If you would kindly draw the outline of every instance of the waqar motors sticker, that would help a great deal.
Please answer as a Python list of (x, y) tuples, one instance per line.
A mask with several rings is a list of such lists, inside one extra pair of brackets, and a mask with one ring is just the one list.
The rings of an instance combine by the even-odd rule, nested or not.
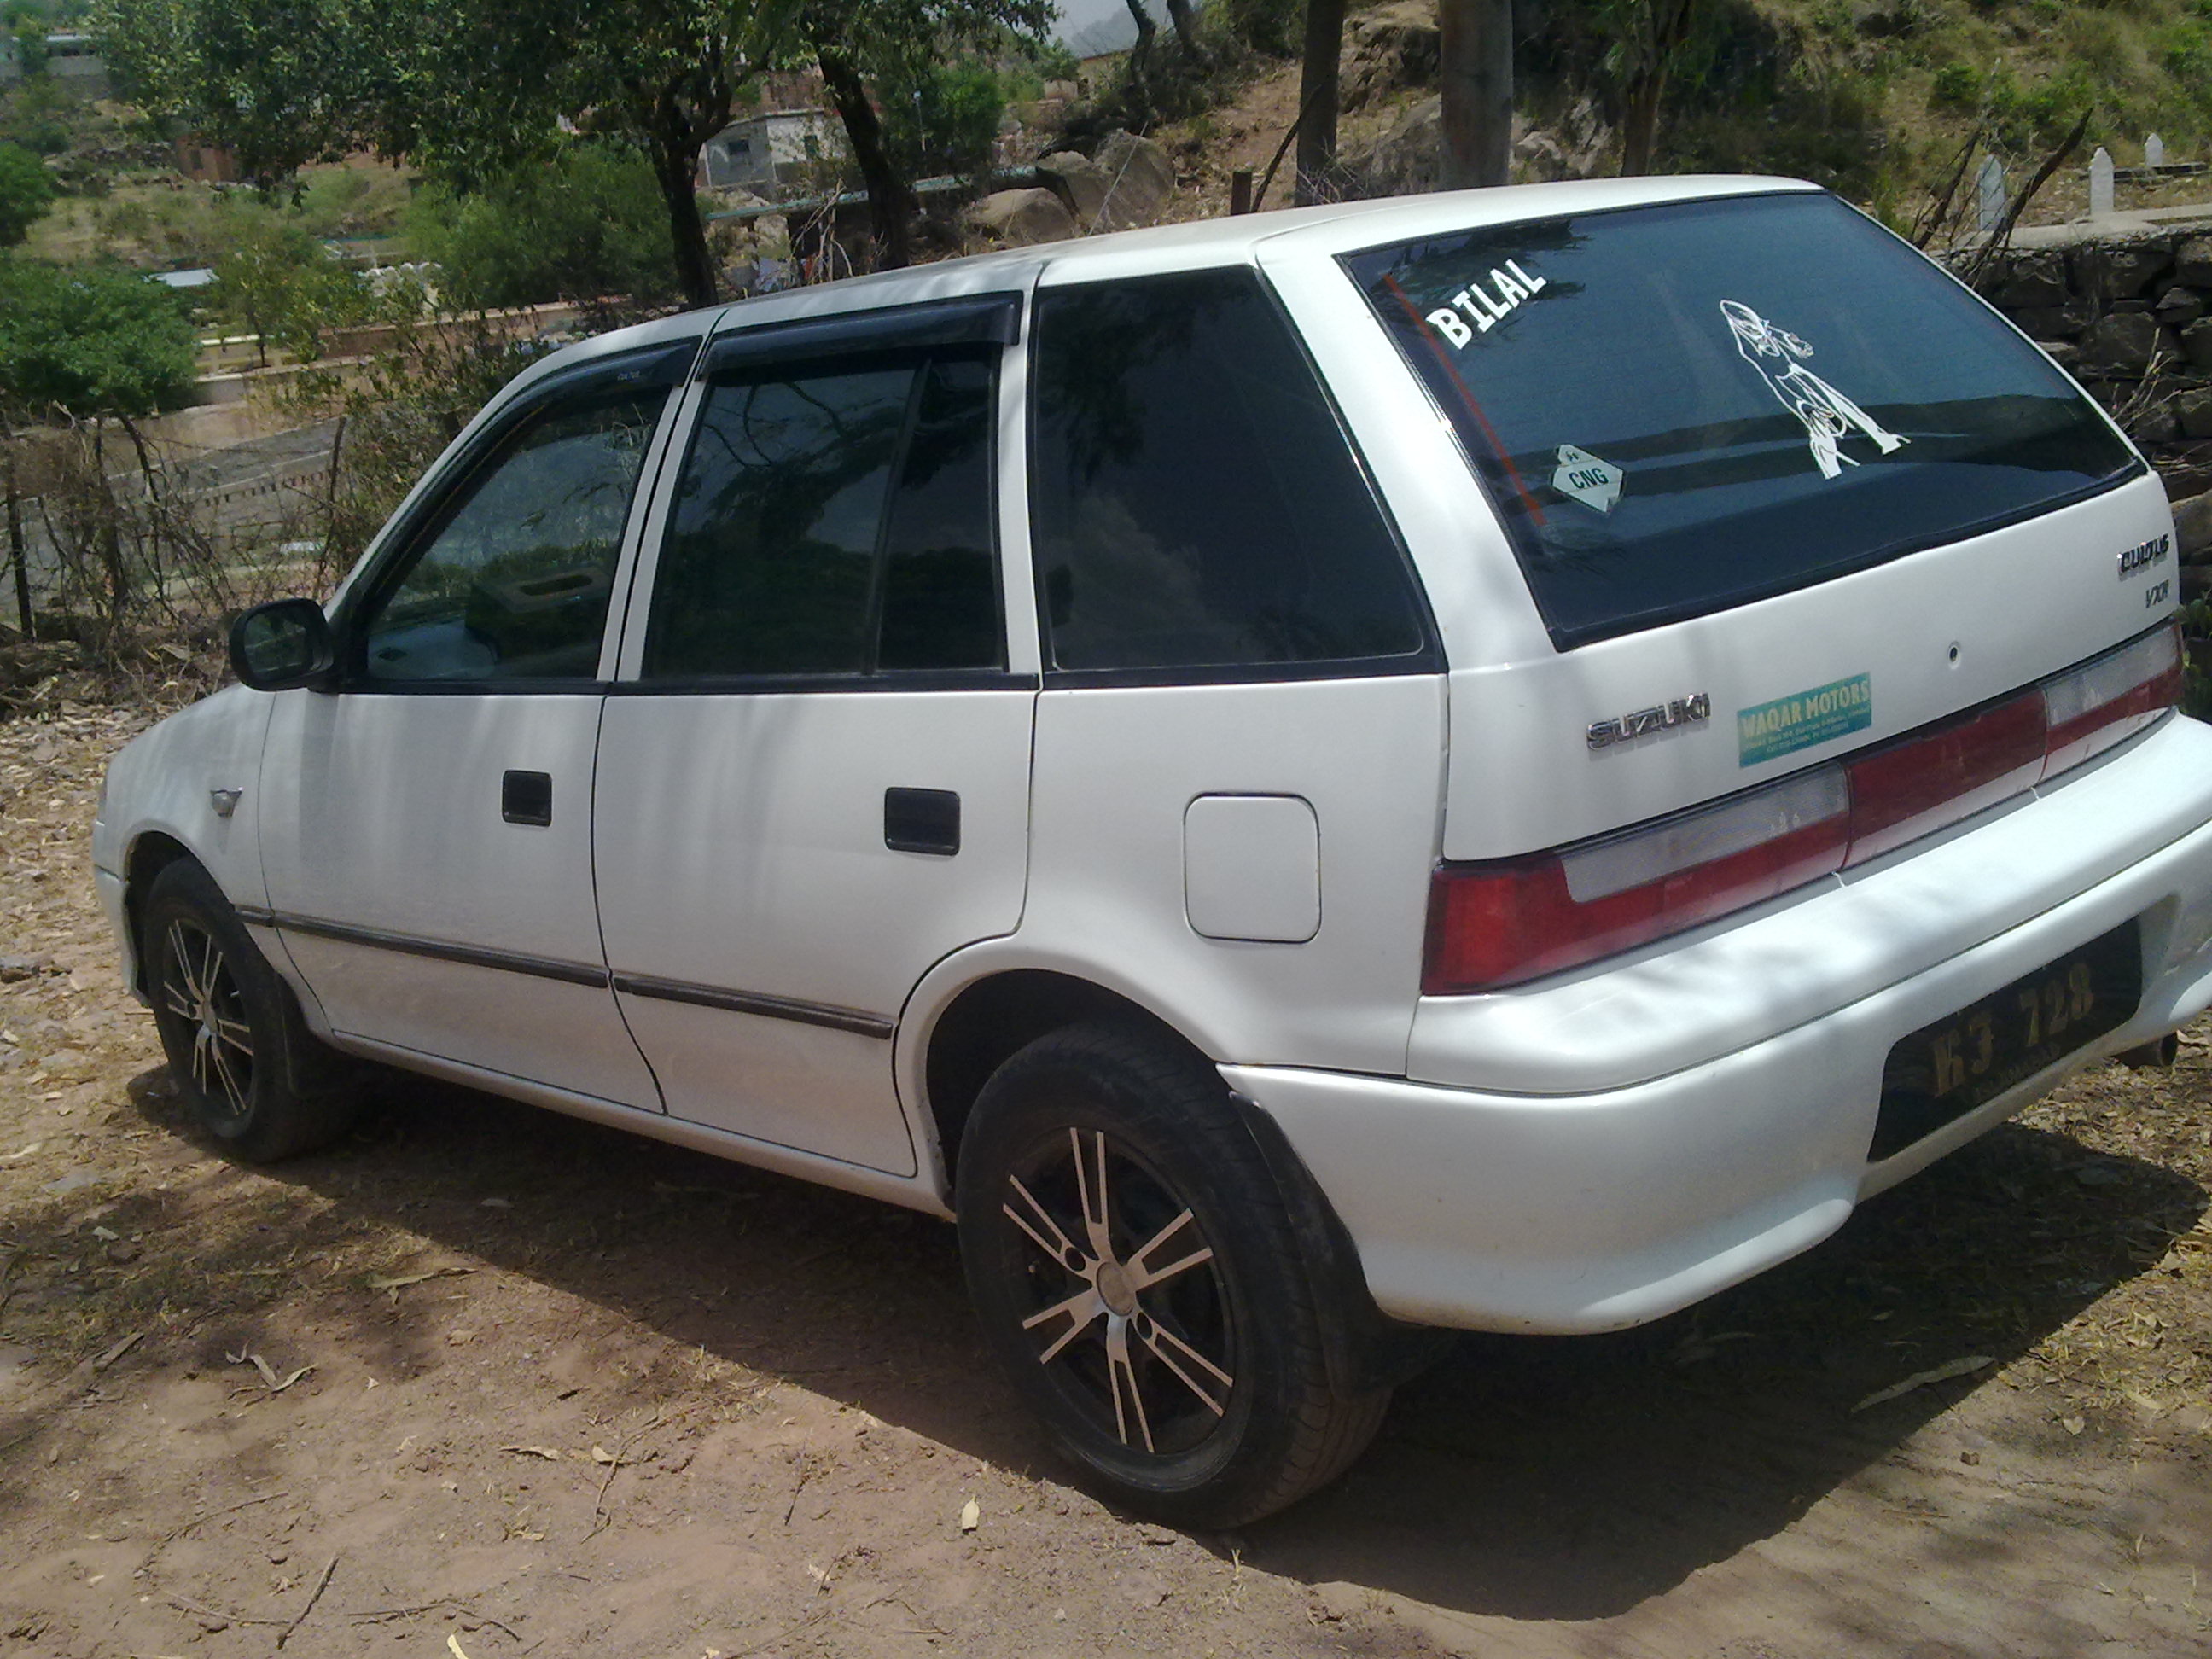
[(1870, 674), (1862, 674), (1737, 712), (1741, 767), (1748, 767), (1867, 728), (1872, 721)]

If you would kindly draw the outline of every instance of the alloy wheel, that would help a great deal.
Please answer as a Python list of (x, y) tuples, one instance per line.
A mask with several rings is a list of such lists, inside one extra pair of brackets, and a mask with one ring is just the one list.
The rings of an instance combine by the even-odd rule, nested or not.
[(1008, 1174), (1000, 1210), (1034, 1248), (1024, 1255), (1032, 1308), (1020, 1323), (1035, 1338), (1035, 1357), (1059, 1392), (1100, 1432), (1133, 1451), (1164, 1456), (1187, 1451), (1204, 1440), (1224, 1419), (1237, 1383), (1237, 1355), (1231, 1307), (1212, 1249), (1192, 1209), (1162, 1176), (1098, 1129), (1073, 1127), (1040, 1144), (1021, 1168)]
[(185, 918), (171, 919), (165, 938), (170, 968), (163, 989), (164, 1011), (184, 1023), (192, 1081), (209, 1099), (222, 1103), (233, 1117), (244, 1118), (251, 1109), (255, 1051), (241, 992), (219, 942), (208, 931)]

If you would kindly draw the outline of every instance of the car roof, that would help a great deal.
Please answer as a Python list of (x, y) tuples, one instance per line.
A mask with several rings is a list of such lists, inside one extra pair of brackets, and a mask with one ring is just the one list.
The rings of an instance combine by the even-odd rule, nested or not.
[(733, 330), (977, 293), (1025, 290), (1036, 283), (1052, 284), (1254, 263), (1263, 243), (1310, 244), (1315, 252), (1342, 251), (1449, 231), (1673, 202), (1820, 188), (1803, 180), (1755, 176), (1717, 175), (1583, 180), (1386, 198), (1180, 222), (1011, 248), (788, 289), (663, 318), (578, 342), (547, 356), (510, 386), (510, 395), (546, 376), (604, 356)]

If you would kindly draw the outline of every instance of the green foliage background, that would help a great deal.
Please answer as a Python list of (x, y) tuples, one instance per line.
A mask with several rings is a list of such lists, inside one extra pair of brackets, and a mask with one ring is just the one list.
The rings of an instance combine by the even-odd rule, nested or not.
[(609, 143), (565, 144), (546, 164), (508, 172), (471, 195), (434, 183), (420, 190), (408, 216), (408, 233), (416, 254), (441, 266), (443, 291), (449, 299), (466, 307), (506, 307), (623, 294), (645, 301), (663, 300), (673, 292), (670, 228), (646, 161), (633, 149)]

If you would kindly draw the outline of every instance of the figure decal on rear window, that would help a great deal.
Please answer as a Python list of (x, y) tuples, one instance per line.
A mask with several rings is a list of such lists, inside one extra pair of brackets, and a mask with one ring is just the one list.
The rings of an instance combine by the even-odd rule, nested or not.
[(1801, 337), (1771, 324), (1742, 302), (1726, 299), (1719, 307), (1735, 337), (1740, 354), (1759, 371), (1776, 397), (1806, 425), (1813, 455), (1825, 477), (1836, 479), (1843, 465), (1858, 465), (1857, 460), (1841, 453), (1838, 443), (1855, 427), (1874, 441), (1886, 455), (1911, 441), (1884, 428), (1850, 399), (1803, 367), (1801, 360), (1814, 356), (1814, 349)]

